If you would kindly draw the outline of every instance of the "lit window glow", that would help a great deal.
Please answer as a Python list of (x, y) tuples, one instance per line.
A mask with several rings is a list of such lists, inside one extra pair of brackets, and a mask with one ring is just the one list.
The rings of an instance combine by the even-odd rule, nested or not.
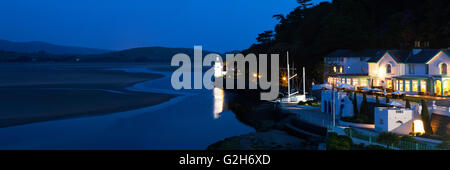
[(417, 134), (417, 133), (421, 134), (425, 133), (425, 132), (422, 120), (414, 120), (413, 123), (414, 133)]

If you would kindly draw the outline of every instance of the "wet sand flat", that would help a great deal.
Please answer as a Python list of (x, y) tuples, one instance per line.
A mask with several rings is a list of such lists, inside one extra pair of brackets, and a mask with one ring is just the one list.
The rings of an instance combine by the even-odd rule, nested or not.
[[(36, 122), (84, 116), (90, 116), (127, 111), (158, 104), (170, 100), (174, 95), (128, 91), (125, 88), (137, 83), (155, 79), (162, 77), (161, 75), (144, 73), (128, 73), (121, 71), (111, 71), (103, 69), (116, 67), (116, 65), (90, 64), (85, 65), (81, 64), (66, 65), (50, 64), (0, 64), (0, 127), (5, 127)], [(142, 65), (122, 65), (122, 67), (142, 67)]]

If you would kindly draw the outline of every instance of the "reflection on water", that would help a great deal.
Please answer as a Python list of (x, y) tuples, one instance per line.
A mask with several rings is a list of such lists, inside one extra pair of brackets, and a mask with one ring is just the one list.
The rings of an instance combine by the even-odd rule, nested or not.
[(214, 99), (214, 109), (213, 113), (214, 115), (214, 119), (216, 119), (220, 118), (220, 113), (223, 112), (224, 98), (224, 90), (219, 88), (215, 88), (213, 89)]

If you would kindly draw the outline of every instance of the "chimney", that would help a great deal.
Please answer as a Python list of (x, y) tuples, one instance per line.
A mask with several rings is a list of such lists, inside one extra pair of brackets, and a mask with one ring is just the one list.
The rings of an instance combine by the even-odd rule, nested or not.
[(414, 44), (415, 47), (412, 51), (412, 55), (415, 55), (421, 52), (422, 51), (421, 44), (422, 46), (421, 41), (415, 41), (415, 46)]

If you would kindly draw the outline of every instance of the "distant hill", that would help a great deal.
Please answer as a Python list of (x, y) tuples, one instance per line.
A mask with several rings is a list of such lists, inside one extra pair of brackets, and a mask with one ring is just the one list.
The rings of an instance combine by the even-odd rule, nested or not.
[[(194, 49), (186, 48), (177, 48), (155, 47), (145, 47), (143, 48), (137, 48), (114, 52), (110, 52), (102, 54), (81, 55), (79, 54), (54, 54), (38, 52), (36, 53), (21, 53), (17, 52), (5, 51), (0, 50), (0, 62), (64, 62), (166, 62), (166, 63), (170, 62), (173, 56), (179, 53), (183, 53), (189, 55), (193, 63)], [(210, 51), (203, 51), (203, 57), (210, 53), (215, 53)]]
[[(131, 62), (129, 61), (136, 62), (170, 62), (173, 56), (179, 53), (183, 53), (189, 55), (192, 60), (194, 53), (194, 48), (177, 48), (155, 47), (144, 47), (142, 48), (137, 48), (129, 49), (121, 51), (113, 52), (97, 55), (91, 55), (81, 58), (81, 61), (103, 61), (126, 62)], [(210, 53), (216, 53), (209, 51), (203, 51), (203, 57)]]
[(110, 52), (109, 50), (96, 49), (92, 48), (75, 47), (69, 46), (64, 46), (56, 45), (48, 43), (35, 41), (31, 42), (14, 42), (6, 40), (0, 40), (0, 50), (5, 51), (21, 53), (40, 53), (44, 52), (46, 53), (60, 55), (62, 54), (81, 55), (100, 54)]

